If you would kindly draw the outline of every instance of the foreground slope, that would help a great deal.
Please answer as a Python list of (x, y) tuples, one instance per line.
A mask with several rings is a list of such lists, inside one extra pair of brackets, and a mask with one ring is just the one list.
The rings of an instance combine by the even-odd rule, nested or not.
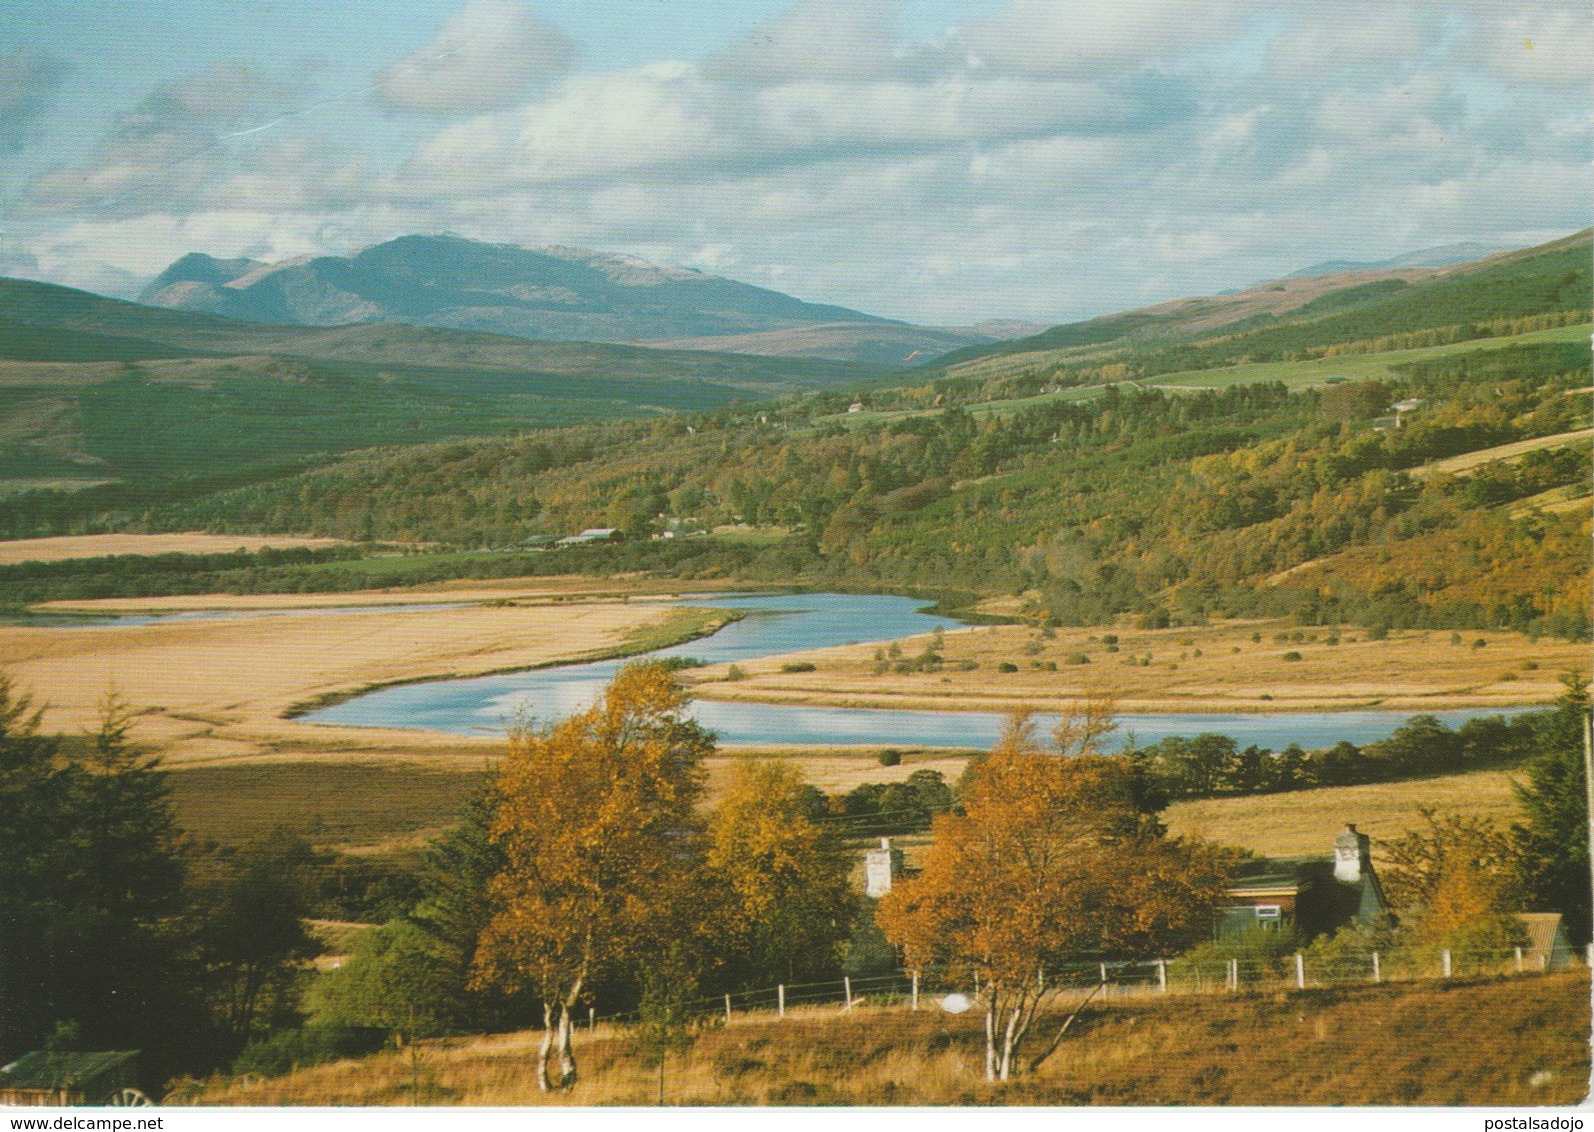
[[(977, 1016), (863, 1007), (845, 1014), (835, 1007), (812, 1008), (785, 1019), (748, 1015), (705, 1034), (666, 1066), (666, 1100), (674, 1105), (1235, 1105), (1522, 1106), (1578, 1104), (1588, 1092), (1589, 983), (1586, 972), (1564, 975), (1351, 987), (1234, 996), (1204, 995), (1098, 1001), (1087, 1008), (1052, 1058), (1035, 1073), (999, 1087), (983, 1082), (983, 1036)], [(198, 1103), (240, 1105), (649, 1105), (657, 1103), (658, 1071), (643, 1065), (631, 1034), (604, 1027), (575, 1043), (582, 1079), (566, 1093), (538, 1094), (531, 1073), (539, 1034), (421, 1043), (412, 1049), (307, 1069), (264, 1083), (214, 1087), (198, 1095)]]

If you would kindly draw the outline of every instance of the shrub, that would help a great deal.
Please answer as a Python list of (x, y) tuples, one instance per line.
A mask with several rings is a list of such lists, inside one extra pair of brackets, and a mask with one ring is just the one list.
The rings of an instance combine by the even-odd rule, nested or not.
[(1090, 658), (1085, 653), (1071, 653), (1066, 657), (1067, 663), (1077, 665), (1090, 663)]
[(372, 1028), (313, 1026), (279, 1031), (267, 1037), (251, 1041), (238, 1056), (232, 1067), (233, 1075), (255, 1073), (268, 1077), (282, 1076), (296, 1069), (373, 1052), (383, 1046), (386, 1036), (383, 1030)]
[(878, 764), (888, 767), (900, 765), (902, 758), (901, 753), (898, 749), (892, 748), (888, 748), (881, 751), (877, 757)]
[(808, 662), (792, 662), (781, 665), (781, 671), (784, 673), (799, 673), (812, 672), (816, 670), (816, 666), (812, 663)]
[(738, 681), (746, 678), (746, 673), (739, 665), (731, 664), (728, 669), (725, 678), (728, 681)]
[(1005, 661), (998, 664), (997, 668), (999, 672), (1008, 673), (1013, 673), (1018, 671), (1018, 666), (1014, 663)]
[(1301, 653), (1297, 651), (1292, 650), (1283, 654), (1282, 659), (1285, 661), (1301, 661), (1303, 658)]

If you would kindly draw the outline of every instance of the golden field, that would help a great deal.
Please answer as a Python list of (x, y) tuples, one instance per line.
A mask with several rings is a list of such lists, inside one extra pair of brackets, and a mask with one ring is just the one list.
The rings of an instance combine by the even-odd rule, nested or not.
[(1421, 826), (1420, 808), (1425, 806), (1487, 818), (1503, 829), (1521, 816), (1511, 783), (1524, 777), (1520, 772), (1481, 771), (1406, 781), (1322, 788), (1287, 793), (1183, 801), (1172, 804), (1163, 816), (1171, 832), (1243, 848), (1264, 856), (1295, 856), (1327, 853), (1342, 826), (1349, 821), (1374, 839), (1375, 856), (1380, 842)]
[(255, 551), (265, 548), (323, 547), (343, 544), (342, 540), (281, 535), (264, 536), (218, 535), (191, 532), (164, 534), (106, 534), (52, 537), (17, 540), (0, 540), (0, 565), (119, 555), (135, 555), (228, 553), (241, 549)]
[[(696, 693), (706, 699), (879, 708), (1003, 711), (1022, 706), (1055, 711), (1086, 695), (1111, 695), (1120, 712), (1298, 712), (1344, 710), (1429, 711), (1466, 708), (1505, 708), (1548, 704), (1561, 692), (1560, 673), (1589, 667), (1588, 646), (1510, 632), (1426, 630), (1391, 631), (1385, 640), (1370, 640), (1358, 629), (1301, 628), (1281, 621), (1234, 620), (1201, 627), (1157, 630), (1117, 629), (1114, 646), (1102, 640), (1112, 630), (1063, 628), (1048, 634), (1026, 626), (975, 627), (945, 633), (940, 671), (877, 674), (879, 645), (861, 645), (790, 654), (740, 664), (744, 679), (728, 680), (728, 665), (688, 672)], [(903, 659), (911, 660), (931, 645), (931, 635), (920, 635), (896, 642)], [(814, 664), (813, 672), (782, 672), (783, 665)]]
[(374, 731), (313, 726), (282, 718), (293, 706), (397, 681), (526, 668), (653, 648), (695, 635), (722, 622), (723, 615), (677, 606), (617, 600), (547, 601), (471, 605), (453, 609), (367, 612), (353, 610), (95, 628), (0, 626), (0, 666), (46, 707), (44, 727), (70, 733), (94, 725), (98, 701), (112, 687), (145, 714), (139, 730), (141, 740), (162, 748), (172, 763), (287, 750), (461, 747), (474, 741), (405, 730)]

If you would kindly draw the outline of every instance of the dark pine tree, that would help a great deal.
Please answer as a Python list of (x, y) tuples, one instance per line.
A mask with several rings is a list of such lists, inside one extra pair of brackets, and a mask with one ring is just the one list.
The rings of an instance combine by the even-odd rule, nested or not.
[(1538, 721), (1537, 747), (1541, 754), (1528, 766), (1528, 782), (1517, 785), (1517, 795), (1527, 820), (1514, 827), (1533, 909), (1563, 912), (1569, 938), (1578, 945), (1590, 941), (1591, 889), (1586, 775), (1584, 757), (1584, 727), (1590, 709), (1588, 681), (1578, 672), (1564, 677), (1566, 689), (1553, 710)]

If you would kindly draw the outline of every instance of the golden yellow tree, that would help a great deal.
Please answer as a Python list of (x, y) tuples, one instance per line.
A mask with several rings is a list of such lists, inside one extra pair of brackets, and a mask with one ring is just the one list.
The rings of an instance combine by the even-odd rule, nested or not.
[(1018, 1053), (1036, 1018), (1061, 987), (1047, 972), (1086, 954), (1142, 957), (1182, 949), (1209, 934), (1215, 907), (1225, 887), (1230, 855), (1211, 846), (1163, 838), (1161, 826), (1145, 811), (1135, 769), (1126, 757), (1051, 754), (1035, 748), (1027, 718), (1019, 715), (964, 788), (964, 813), (937, 815), (920, 874), (899, 883), (881, 902), (876, 921), (914, 967), (941, 967), (952, 979), (977, 981), (985, 1017), (987, 1078), (1006, 1081), (1019, 1068)]
[(703, 871), (703, 896), (714, 905), (703, 926), (711, 936), (705, 949), (721, 961), (724, 981), (738, 986), (787, 982), (834, 967), (838, 944), (846, 935), (857, 901), (848, 880), (852, 862), (832, 832), (806, 814), (803, 777), (794, 767), (780, 759), (739, 759), (730, 783), (708, 824)]
[[(643, 955), (669, 934), (676, 901), (691, 876), (695, 804), (701, 792), (701, 761), (712, 749), (712, 737), (682, 713), (688, 698), (662, 663), (638, 663), (622, 668), (596, 705), (546, 730), (517, 729), (497, 781), (498, 805), (491, 834), (504, 852), (506, 866), (489, 887), (498, 910), (486, 928), (477, 951), (475, 984), (513, 991), (529, 987), (542, 1001), (544, 1032), (536, 1073), (540, 1089), (567, 1087), (577, 1079), (572, 1046), (572, 1013), (599, 976)], [(550, 1075), (549, 1063), (555, 1047), (560, 1061), (557, 1076)]]

